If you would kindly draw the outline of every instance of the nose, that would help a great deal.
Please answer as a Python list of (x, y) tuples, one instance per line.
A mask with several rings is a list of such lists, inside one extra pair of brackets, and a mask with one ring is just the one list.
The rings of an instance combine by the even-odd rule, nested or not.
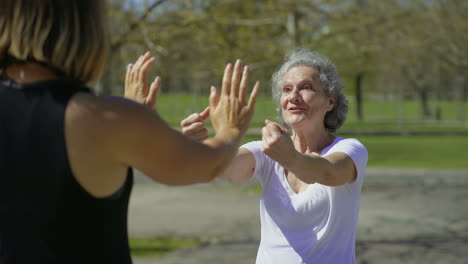
[(289, 97), (290, 102), (296, 103), (301, 101), (302, 99), (302, 97), (299, 89), (295, 88), (290, 94), (290, 99)]

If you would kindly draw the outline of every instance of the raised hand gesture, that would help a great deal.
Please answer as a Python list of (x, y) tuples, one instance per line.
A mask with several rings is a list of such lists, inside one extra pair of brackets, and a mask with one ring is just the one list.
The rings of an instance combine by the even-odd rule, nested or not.
[(209, 100), (210, 104), (210, 114), (211, 122), (215, 131), (218, 136), (223, 136), (232, 137), (239, 141), (247, 130), (254, 112), (254, 106), (260, 87), (258, 81), (254, 86), (248, 102), (246, 100), (248, 80), (248, 66), (242, 67), (240, 60), (237, 60), (233, 68), (232, 63), (226, 66), (224, 73), (222, 84), (221, 94), (220, 95), (215, 87), (211, 87), (211, 91)]
[(125, 83), (124, 97), (135, 101), (139, 103), (144, 104), (152, 108), (156, 106), (157, 96), (161, 86), (161, 82), (159, 76), (156, 77), (151, 84), (148, 84), (147, 79), (147, 74), (150, 68), (155, 62), (155, 58), (151, 56), (152, 55), (148, 52), (139, 58), (135, 64), (130, 64), (127, 68)]

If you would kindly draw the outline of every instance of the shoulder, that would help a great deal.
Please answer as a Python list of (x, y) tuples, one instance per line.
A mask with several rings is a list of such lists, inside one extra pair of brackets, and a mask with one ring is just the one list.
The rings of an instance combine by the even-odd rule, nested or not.
[(328, 153), (345, 151), (345, 153), (347, 152), (358, 153), (363, 156), (368, 156), (368, 152), (366, 147), (357, 139), (353, 138), (337, 138), (337, 140), (335, 144), (331, 146), (331, 147), (328, 152)]
[(132, 125), (138, 122), (143, 123), (149, 118), (153, 118), (156, 116), (152, 110), (145, 106), (123, 98), (117, 97), (111, 97), (97, 96), (86, 93), (78, 93), (72, 97), (67, 106), (66, 115), (67, 123), (76, 126), (89, 129), (95, 132), (101, 130), (106, 131), (108, 137), (110, 131), (124, 131)]
[(246, 143), (240, 146), (242, 147), (239, 148), (243, 148), (248, 150), (253, 153), (256, 152), (262, 152), (263, 141), (252, 141), (247, 143)]
[(367, 166), (368, 158), (368, 152), (365, 146), (358, 140), (354, 138), (342, 138), (338, 137), (335, 141), (323, 155), (328, 155), (334, 153), (340, 152), (345, 154), (352, 159), (356, 166), (360, 168), (364, 168)]
[(358, 182), (362, 182), (363, 177), (366, 173), (367, 164), (368, 160), (368, 152), (365, 146), (358, 140), (354, 138), (346, 138), (348, 139), (341, 138), (337, 138), (337, 142), (331, 147), (327, 153), (328, 154), (339, 152), (346, 154), (353, 162), (355, 166), (357, 173)]
[[(136, 139), (147, 135), (141, 135), (153, 131), (160, 132), (161, 124), (163, 123), (154, 111), (147, 107), (125, 99), (116, 97), (102, 97), (84, 93), (78, 93), (72, 97), (67, 106), (65, 116), (65, 123), (66, 135), (71, 136), (76, 139), (99, 152), (116, 152), (118, 148), (128, 142), (132, 142)], [(153, 138), (159, 136), (152, 133)], [(140, 136), (136, 137), (137, 133)]]
[(104, 96), (97, 96), (87, 93), (78, 93), (72, 97), (67, 107), (67, 111), (73, 116), (79, 117), (100, 118), (104, 117), (109, 119), (112, 117), (116, 118), (119, 117), (125, 117), (129, 115), (133, 114), (137, 112), (147, 111), (144, 106), (129, 100), (120, 97)]

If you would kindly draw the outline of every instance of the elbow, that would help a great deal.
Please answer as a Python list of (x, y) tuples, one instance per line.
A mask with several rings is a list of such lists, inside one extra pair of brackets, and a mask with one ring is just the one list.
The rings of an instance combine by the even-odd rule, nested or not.
[(198, 183), (207, 183), (212, 181), (218, 177), (219, 177), (223, 170), (223, 167), (219, 166), (218, 167), (214, 167), (211, 172), (205, 173), (201, 175), (200, 176), (197, 180)]
[(214, 172), (213, 173), (205, 175), (199, 180), (199, 183), (207, 183), (212, 181), (216, 178), (217, 178), (218, 173)]

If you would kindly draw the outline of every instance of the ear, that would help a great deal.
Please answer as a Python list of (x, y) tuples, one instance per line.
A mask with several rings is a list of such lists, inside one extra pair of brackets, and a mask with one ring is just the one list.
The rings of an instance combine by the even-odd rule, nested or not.
[(337, 97), (335, 96), (330, 96), (328, 99), (327, 112), (331, 111), (334, 107), (336, 104)]

